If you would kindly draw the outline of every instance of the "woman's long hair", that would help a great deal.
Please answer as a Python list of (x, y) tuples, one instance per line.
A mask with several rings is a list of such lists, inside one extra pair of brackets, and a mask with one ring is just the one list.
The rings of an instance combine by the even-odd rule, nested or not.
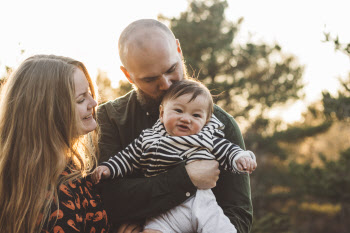
[[(92, 96), (96, 98), (94, 86), (83, 64), (70, 58), (51, 55), (36, 55), (25, 60), (7, 81), (2, 91), (0, 107), (0, 232), (19, 233), (27, 233), (40, 232), (48, 216), (53, 199), (58, 206), (57, 190), (59, 183), (82, 176), (90, 171), (96, 161), (95, 152), (87, 145), (91, 142), (97, 142), (96, 138), (85, 135), (79, 136), (77, 127), (79, 119), (76, 114), (76, 108), (74, 78), (74, 70), (81, 69), (84, 73), (89, 83)], [(67, 167), (72, 171), (69, 176), (62, 178), (61, 174)], [(96, 119), (95, 108), (92, 116)]]

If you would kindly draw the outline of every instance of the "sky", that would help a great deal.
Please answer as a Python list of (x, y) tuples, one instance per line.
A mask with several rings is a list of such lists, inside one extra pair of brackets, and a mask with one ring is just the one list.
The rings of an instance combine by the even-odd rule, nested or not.
[[(164, 0), (129, 0), (125, 1), (103, 0), (0, 0), (0, 76), (5, 70), (4, 66), (17, 67), (22, 60), (32, 55), (40, 53), (68, 56), (84, 62), (93, 78), (97, 75), (98, 70), (105, 71), (115, 86), (121, 78), (126, 80), (119, 68), (120, 64), (117, 51), (117, 41), (122, 30), (132, 21), (143, 18), (151, 18), (156, 19), (159, 13), (169, 17), (178, 17), (182, 11), (186, 11), (188, 4), (187, 0), (168, 1)], [(273, 113), (277, 116), (281, 115), (288, 122), (300, 119), (300, 114), (308, 104), (321, 98), (321, 91), (326, 90), (335, 94), (339, 86), (338, 77), (346, 78), (350, 71), (349, 58), (340, 52), (335, 52), (332, 44), (321, 42), (324, 38), (323, 32), (329, 32), (334, 35), (339, 35), (341, 41), (350, 42), (350, 32), (348, 23), (350, 19), (348, 0), (263, 0), (228, 0), (229, 7), (226, 11), (226, 19), (234, 22), (243, 17), (240, 33), (236, 40), (243, 43), (249, 37), (258, 42), (277, 43), (281, 46), (284, 53), (292, 54), (298, 58), (299, 64), (305, 66), (303, 78), (305, 85), (306, 98), (290, 105), (288, 109), (278, 109)]]

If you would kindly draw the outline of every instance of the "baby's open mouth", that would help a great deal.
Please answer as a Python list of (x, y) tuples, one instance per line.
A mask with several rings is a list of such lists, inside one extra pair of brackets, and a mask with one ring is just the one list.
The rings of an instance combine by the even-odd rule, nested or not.
[(180, 128), (185, 130), (189, 129), (189, 127), (184, 125), (178, 125), (179, 128), (180, 126)]

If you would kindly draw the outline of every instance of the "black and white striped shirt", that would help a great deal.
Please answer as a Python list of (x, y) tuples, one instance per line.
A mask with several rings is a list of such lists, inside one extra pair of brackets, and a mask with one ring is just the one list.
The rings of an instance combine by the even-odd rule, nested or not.
[(123, 150), (116, 155), (112, 157), (106, 162), (100, 164), (106, 166), (111, 170), (111, 177), (122, 177), (133, 172), (135, 170), (141, 170), (146, 177), (155, 176), (172, 168), (182, 162), (190, 162), (196, 160), (217, 160), (224, 169), (234, 172), (239, 172), (235, 162), (239, 157), (248, 156), (255, 160), (255, 156), (252, 152), (243, 150), (238, 146), (225, 139), (222, 130), (224, 126), (214, 115), (198, 134), (186, 136), (170, 136), (166, 131), (163, 124), (158, 120), (151, 128), (143, 130), (138, 138), (136, 139)]

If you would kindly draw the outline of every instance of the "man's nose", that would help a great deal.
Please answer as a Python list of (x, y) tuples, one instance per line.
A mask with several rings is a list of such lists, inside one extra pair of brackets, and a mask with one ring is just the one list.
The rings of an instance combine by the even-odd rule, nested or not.
[(171, 85), (172, 85), (172, 80), (171, 82), (170, 78), (165, 75), (162, 75), (162, 76), (160, 80), (160, 84), (159, 89), (162, 90), (168, 90)]

